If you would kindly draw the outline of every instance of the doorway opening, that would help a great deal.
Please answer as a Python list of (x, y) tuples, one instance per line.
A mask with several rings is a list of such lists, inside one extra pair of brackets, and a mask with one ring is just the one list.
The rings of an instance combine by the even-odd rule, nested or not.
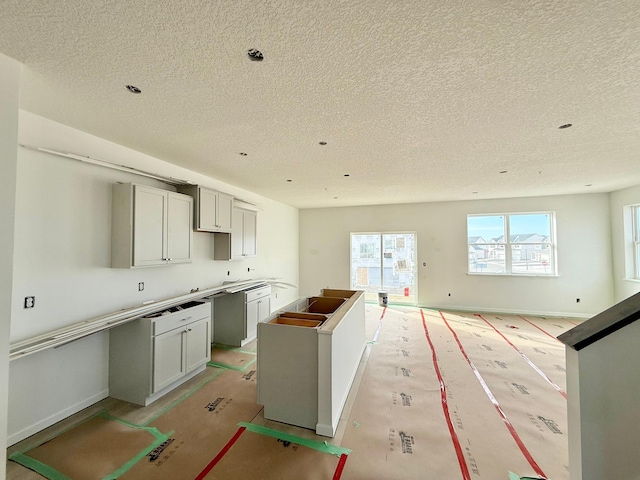
[(378, 302), (378, 292), (387, 292), (388, 303), (413, 305), (417, 304), (416, 253), (416, 233), (384, 232), (379, 233), (351, 233), (351, 289), (365, 290), (365, 301)]

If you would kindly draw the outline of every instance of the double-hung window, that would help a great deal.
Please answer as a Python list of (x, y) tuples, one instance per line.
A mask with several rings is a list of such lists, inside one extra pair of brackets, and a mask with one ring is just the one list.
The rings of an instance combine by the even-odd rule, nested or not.
[(468, 252), (468, 273), (473, 274), (508, 275), (557, 275), (557, 269), (555, 235), (555, 216), (553, 212), (538, 212), (534, 213), (513, 213), (481, 215), (467, 215)]

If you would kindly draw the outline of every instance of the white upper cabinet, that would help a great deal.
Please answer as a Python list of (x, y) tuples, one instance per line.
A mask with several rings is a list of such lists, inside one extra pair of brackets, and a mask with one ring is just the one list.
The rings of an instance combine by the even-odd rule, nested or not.
[(112, 267), (125, 268), (163, 265), (181, 263), (188, 263), (192, 261), (192, 235), (193, 201), (190, 196), (142, 185), (128, 183), (114, 185), (113, 190), (112, 221)]
[(238, 252), (240, 257), (244, 257), (255, 256), (257, 253), (257, 213), (249, 210), (243, 210), (243, 219), (242, 223), (243, 227), (242, 238), (243, 239), (242, 246), (242, 252)]
[(220, 235), (215, 237), (214, 244), (214, 260), (233, 260), (256, 256), (257, 254), (257, 212), (237, 207), (233, 207), (233, 212), (232, 229), (230, 235)]
[(191, 196), (195, 199), (194, 220), (194, 226), (197, 231), (210, 232), (220, 232), (227, 233), (231, 232), (232, 226), (232, 220), (233, 198), (231, 195), (194, 185), (180, 186), (178, 191)]

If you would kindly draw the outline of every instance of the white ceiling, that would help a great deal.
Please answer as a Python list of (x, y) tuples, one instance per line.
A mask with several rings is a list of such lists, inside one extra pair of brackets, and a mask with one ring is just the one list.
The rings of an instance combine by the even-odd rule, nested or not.
[[(278, 0), (195, 0), (134, 2), (122, 0), (2, 0), (0, 7), (0, 51), (24, 63), (20, 103), (24, 109), (299, 208), (606, 192), (640, 184), (640, 5), (637, 0), (503, 0)], [(247, 50), (255, 47), (265, 55), (262, 62), (249, 61)], [(125, 89), (129, 83), (143, 91), (136, 96)], [(571, 122), (572, 128), (557, 128)]]

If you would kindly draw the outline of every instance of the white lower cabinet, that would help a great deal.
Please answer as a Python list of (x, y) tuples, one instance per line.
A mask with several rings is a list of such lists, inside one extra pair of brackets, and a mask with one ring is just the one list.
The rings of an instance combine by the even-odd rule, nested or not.
[(270, 314), (270, 301), (271, 287), (267, 285), (231, 294), (224, 295), (214, 300), (214, 342), (234, 346), (243, 346), (256, 338), (258, 323), (268, 318)]
[(211, 307), (208, 301), (193, 301), (133, 321), (112, 329), (110, 333), (109, 374), (109, 392), (111, 397), (146, 406), (190, 378), (205, 369), (210, 357), (210, 343)]

